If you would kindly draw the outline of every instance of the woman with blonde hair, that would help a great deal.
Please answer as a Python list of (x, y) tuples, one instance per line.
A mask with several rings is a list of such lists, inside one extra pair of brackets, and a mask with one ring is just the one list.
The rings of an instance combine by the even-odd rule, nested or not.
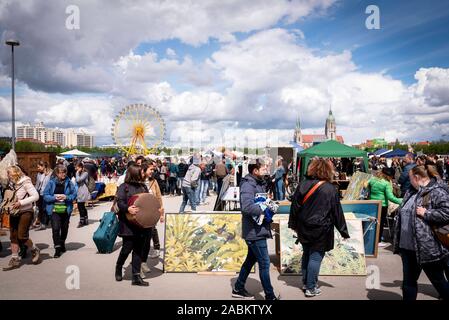
[(333, 164), (330, 160), (319, 158), (312, 160), (308, 168), (306, 179), (300, 183), (293, 196), (288, 226), (297, 232), (299, 242), (301, 243), (303, 248), (302, 265), (303, 289), (306, 297), (312, 297), (320, 295), (321, 291), (317, 285), (319, 272), (322, 260), (326, 252), (334, 249), (334, 227), (338, 230), (342, 237), (346, 239), (350, 237), (341, 205), (339, 196), (335, 187), (332, 183), (334, 172)]
[(449, 249), (438, 238), (433, 229), (449, 225), (449, 186), (441, 180), (435, 167), (430, 165), (413, 167), (409, 172), (411, 186), (405, 195), (403, 203), (399, 209), (395, 225), (394, 253), (400, 254), (403, 265), (403, 283), (402, 288), (404, 300), (416, 300), (418, 291), (418, 280), (423, 269), (442, 300), (449, 300), (449, 283), (444, 274), (448, 270)]
[(17, 210), (17, 214), (10, 215), (10, 234), (12, 257), (7, 266), (2, 270), (6, 271), (19, 268), (21, 264), (21, 258), (19, 255), (19, 247), (31, 248), (32, 256), (32, 264), (38, 264), (40, 256), (40, 251), (35, 245), (29, 237), (29, 230), (34, 216), (33, 203), (39, 200), (39, 194), (35, 188), (30, 178), (24, 174), (20, 167), (16, 166), (11, 166), (7, 168), (7, 173), (10, 187), (15, 193), (16, 202), (14, 203), (12, 209)]
[(43, 193), (53, 173), (53, 172), (49, 167), (48, 163), (43, 161), (38, 161), (37, 168), (39, 172), (37, 175), (35, 187), (39, 194), (39, 199), (37, 205), (39, 212), (38, 216), (34, 224), (37, 230), (45, 230), (49, 222), (48, 216), (46, 212), (45, 204), (43, 200)]

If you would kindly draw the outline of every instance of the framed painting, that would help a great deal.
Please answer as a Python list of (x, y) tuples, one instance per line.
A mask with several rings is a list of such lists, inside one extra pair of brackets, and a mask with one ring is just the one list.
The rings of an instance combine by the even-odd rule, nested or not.
[(351, 201), (342, 201), (341, 203), (343, 210), (345, 214), (352, 213), (357, 218), (361, 220), (362, 222), (364, 237), (365, 253), (366, 257), (372, 257), (376, 258), (378, 253), (378, 243), (377, 239), (379, 238), (382, 203), (380, 200), (355, 200)]
[(343, 201), (344, 200), (359, 200), (361, 196), (364, 185), (372, 176), (372, 174), (365, 173), (361, 172), (357, 172), (352, 176), (347, 189), (344, 195)]
[(239, 272), (248, 252), (246, 243), (241, 236), (241, 213), (219, 213), (191, 213), (187, 214), (171, 213), (166, 213), (165, 234), (164, 272), (183, 272), (187, 273), (210, 272)]
[[(344, 275), (353, 276), (366, 276), (366, 265), (364, 249), (363, 233), (362, 222), (358, 219), (347, 219), (348, 230), (351, 238), (343, 241), (338, 231), (335, 230), (335, 240), (334, 249), (326, 253), (321, 265), (320, 271), (320, 275), (325, 275), (340, 276)], [(294, 231), (288, 228), (288, 220), (282, 219), (280, 222), (280, 247), (281, 275), (299, 275), (301, 272), (302, 247), (300, 243), (296, 244), (296, 236)]]

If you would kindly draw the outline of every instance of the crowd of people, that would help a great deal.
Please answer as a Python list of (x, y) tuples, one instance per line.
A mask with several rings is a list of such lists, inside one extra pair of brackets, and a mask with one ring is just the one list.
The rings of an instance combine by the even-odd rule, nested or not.
[[(273, 200), (283, 200), (285, 196), (285, 178), (291, 168), (282, 158), (277, 159), (274, 172), (269, 174), (269, 165), (263, 159), (238, 161), (230, 156), (217, 159), (195, 155), (188, 160), (155, 160), (142, 156), (134, 158), (69, 161), (59, 160), (53, 171), (45, 161), (37, 164), (38, 173), (35, 185), (18, 164), (7, 168), (9, 184), (6, 189), (13, 192), (13, 196), (2, 190), (3, 198), (18, 199), (12, 203), (6, 203), (10, 214), (10, 235), (12, 256), (4, 271), (20, 268), (22, 260), (30, 249), (33, 263), (39, 263), (40, 251), (29, 237), (29, 229), (44, 230), (51, 225), (54, 248), (54, 258), (59, 258), (66, 250), (65, 244), (69, 230), (70, 218), (76, 204), (80, 215), (78, 227), (83, 227), (89, 223), (86, 204), (90, 197), (89, 184), (91, 179), (96, 180), (102, 176), (117, 177), (118, 190), (116, 195), (119, 235), (124, 241), (115, 265), (115, 279), (121, 282), (124, 263), (131, 253), (132, 277), (131, 285), (148, 286), (144, 278), (149, 269), (146, 259), (159, 257), (160, 243), (157, 228), (140, 228), (130, 222), (129, 217), (138, 214), (140, 209), (129, 202), (130, 198), (139, 193), (151, 193), (158, 199), (160, 206), (160, 222), (164, 221), (163, 196), (183, 196), (179, 212), (184, 213), (188, 203), (194, 212), (197, 206), (206, 203), (210, 191), (221, 194), (224, 178), (229, 177), (230, 182), (240, 187), (240, 199), (242, 218), (242, 236), (248, 246), (248, 253), (232, 291), (232, 296), (246, 299), (254, 297), (245, 289), (245, 283), (255, 263), (259, 264), (259, 274), (267, 301), (281, 299), (274, 292), (269, 273), (270, 260), (267, 247), (267, 239), (272, 238), (272, 217), (278, 212)], [(381, 246), (385, 244), (383, 228), (391, 203), (398, 205), (393, 238), (394, 252), (400, 255), (403, 266), (403, 299), (415, 300), (418, 292), (417, 280), (423, 270), (443, 300), (449, 300), (449, 248), (436, 237), (435, 229), (449, 225), (449, 187), (446, 181), (449, 173), (447, 159), (408, 154), (402, 159), (371, 158), (370, 166), (374, 175), (366, 184), (369, 199), (382, 201), (379, 241)], [(305, 179), (299, 185), (292, 198), (289, 227), (297, 232), (297, 239), (304, 248), (301, 263), (303, 290), (306, 297), (314, 297), (322, 294), (318, 285), (318, 276), (324, 254), (334, 248), (334, 227), (345, 240), (350, 237), (341, 205), (339, 195), (333, 183), (338, 165), (350, 167), (346, 162), (337, 162), (333, 159), (314, 159), (310, 162)]]

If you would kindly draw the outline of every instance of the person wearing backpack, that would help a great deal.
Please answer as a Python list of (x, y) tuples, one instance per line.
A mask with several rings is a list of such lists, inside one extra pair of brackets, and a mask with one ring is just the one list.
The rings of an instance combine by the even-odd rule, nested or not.
[(54, 177), (51, 178), (44, 191), (44, 200), (46, 204), (46, 210), (48, 215), (51, 216), (52, 234), (55, 251), (54, 258), (59, 258), (62, 254), (66, 252), (65, 242), (68, 234), (70, 217), (73, 210), (73, 203), (77, 197), (77, 188), (67, 176), (67, 168), (63, 165), (57, 165), (54, 171)]
[(444, 227), (449, 225), (449, 186), (442, 181), (435, 167), (431, 165), (420, 165), (412, 168), (409, 172), (411, 186), (407, 192), (399, 209), (395, 224), (394, 253), (400, 254), (403, 265), (403, 280), (402, 291), (404, 300), (417, 300), (418, 282), (422, 269), (443, 300), (449, 301), (449, 283), (445, 276), (448, 270), (449, 248), (438, 239), (436, 228)]
[(82, 162), (78, 162), (76, 166), (76, 175), (75, 175), (77, 187), (77, 204), (80, 215), (80, 220), (78, 226), (78, 228), (88, 225), (88, 213), (86, 207), (86, 203), (90, 198), (90, 193), (88, 187), (89, 175)]
[(350, 238), (339, 196), (335, 187), (332, 183), (334, 175), (334, 169), (332, 164), (329, 159), (317, 158), (312, 160), (308, 168), (306, 179), (300, 183), (293, 196), (292, 201), (288, 226), (297, 232), (298, 240), (301, 244), (303, 248), (302, 265), (303, 290), (306, 297), (314, 297), (321, 294), (321, 289), (318, 288), (317, 283), (322, 260), (326, 252), (334, 249), (334, 226), (345, 240)]
[(10, 200), (7, 198), (6, 193), (1, 207), (4, 211), (6, 206), (6, 201), (11, 200), (12, 202), (10, 207), (10, 234), (12, 257), (7, 266), (2, 270), (7, 271), (21, 267), (21, 258), (19, 255), (19, 249), (21, 245), (25, 248), (31, 248), (32, 256), (32, 264), (38, 264), (40, 257), (40, 251), (35, 245), (29, 237), (29, 231), (33, 218), (33, 202), (38, 201), (39, 195), (30, 178), (26, 176), (19, 166), (11, 166), (7, 168), (7, 174), (12, 191)]
[(192, 163), (189, 167), (187, 172), (183, 180), (182, 185), (183, 200), (180, 208), (179, 213), (184, 213), (185, 207), (189, 201), (192, 211), (196, 211), (197, 201), (196, 197), (199, 186), (199, 182), (201, 171), (199, 167), (199, 159), (195, 157), (196, 158), (192, 158)]

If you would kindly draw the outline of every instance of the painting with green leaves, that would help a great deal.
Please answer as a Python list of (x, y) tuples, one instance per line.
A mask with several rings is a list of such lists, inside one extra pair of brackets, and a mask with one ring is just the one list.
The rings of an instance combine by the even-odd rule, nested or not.
[(360, 200), (364, 186), (369, 180), (374, 175), (370, 174), (361, 172), (356, 172), (351, 178), (350, 182), (346, 191), (344, 195), (343, 200)]
[(165, 244), (164, 267), (164, 272), (212, 272), (216, 271), (235, 272), (239, 272), (247, 254), (247, 246), (241, 235), (241, 214), (225, 214), (193, 213), (191, 214), (167, 214), (165, 226)]
[[(366, 275), (366, 266), (364, 246), (362, 222), (357, 219), (350, 220), (346, 220), (351, 238), (345, 241), (335, 229), (335, 240), (334, 249), (326, 253), (321, 265), (320, 271), (319, 275)], [(288, 228), (288, 220), (284, 219), (280, 221), (280, 228), (281, 274), (298, 275), (301, 273), (301, 269), (302, 247), (300, 243), (295, 244), (297, 239), (294, 231)]]

